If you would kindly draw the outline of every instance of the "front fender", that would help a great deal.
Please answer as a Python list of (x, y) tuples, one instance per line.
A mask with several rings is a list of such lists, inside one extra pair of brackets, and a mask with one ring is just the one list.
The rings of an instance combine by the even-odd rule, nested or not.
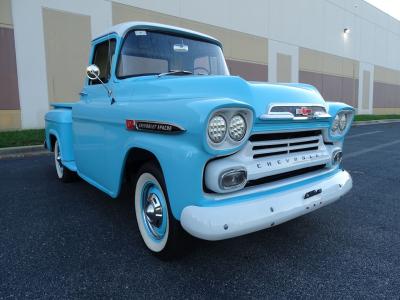
[(174, 217), (179, 220), (182, 209), (188, 205), (196, 205), (198, 200), (202, 198), (203, 188), (203, 176), (204, 168), (208, 160), (212, 158), (212, 155), (193, 145), (184, 138), (183, 135), (178, 136), (160, 135), (149, 133), (143, 133), (140, 139), (130, 140), (125, 144), (123, 152), (122, 164), (119, 166), (120, 170), (119, 175), (119, 186), (121, 183), (125, 165), (129, 152), (133, 148), (138, 148), (149, 151), (156, 157), (160, 164), (163, 173), (170, 202), (170, 206)]
[[(164, 176), (172, 212), (175, 218), (179, 220), (183, 208), (189, 205), (198, 205), (198, 201), (203, 198), (203, 174), (206, 163), (211, 159), (217, 156), (228, 155), (237, 151), (243, 146), (243, 144), (228, 150), (216, 150), (209, 147), (206, 138), (206, 132), (208, 120), (211, 114), (216, 110), (227, 108), (249, 109), (254, 114), (252, 107), (248, 104), (234, 99), (226, 98), (220, 98), (216, 99), (203, 99), (196, 101), (189, 101), (186, 105), (186, 111), (181, 113), (179, 118), (175, 118), (173, 122), (178, 125), (183, 126), (186, 132), (174, 135), (153, 133), (137, 131), (125, 131), (126, 138), (126, 142), (123, 147), (123, 151), (121, 161), (124, 162), (120, 166), (118, 187), (121, 185), (124, 168), (129, 151), (133, 148), (138, 148), (146, 150), (155, 155), (161, 166)], [(167, 117), (163, 118), (159, 113), (156, 120), (171, 120)], [(162, 114), (168, 114), (168, 110), (164, 112)], [(251, 127), (249, 123), (249, 131)]]

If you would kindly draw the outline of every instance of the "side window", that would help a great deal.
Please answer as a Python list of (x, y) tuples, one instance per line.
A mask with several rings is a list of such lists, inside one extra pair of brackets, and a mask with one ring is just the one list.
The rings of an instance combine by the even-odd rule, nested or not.
[[(98, 44), (95, 47), (92, 63), (98, 66), (100, 71), (100, 78), (104, 83), (108, 82), (111, 75), (111, 65), (112, 59), (115, 51), (116, 39), (111, 39)], [(92, 85), (101, 83), (97, 80), (90, 80), (88, 84)]]

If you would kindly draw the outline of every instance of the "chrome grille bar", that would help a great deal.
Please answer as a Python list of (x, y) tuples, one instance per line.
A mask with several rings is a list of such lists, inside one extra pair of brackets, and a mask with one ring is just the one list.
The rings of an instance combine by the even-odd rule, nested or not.
[(318, 150), (321, 143), (323, 143), (322, 136), (320, 131), (311, 131), (309, 132), (300, 132), (298, 133), (294, 132), (281, 135), (271, 134), (272, 135), (264, 134), (262, 136), (263, 140), (260, 140), (261, 136), (257, 136), (256, 141), (251, 141), (252, 150), (253, 158), (261, 158), (259, 157), (278, 155), (287, 154), (297, 152)]

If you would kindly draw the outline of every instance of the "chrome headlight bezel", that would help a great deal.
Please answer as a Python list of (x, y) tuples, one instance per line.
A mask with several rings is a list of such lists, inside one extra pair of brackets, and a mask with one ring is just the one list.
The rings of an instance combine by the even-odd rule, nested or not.
[[(208, 146), (214, 150), (229, 150), (237, 147), (243, 144), (248, 138), (250, 134), (253, 121), (253, 113), (250, 109), (244, 108), (223, 108), (215, 111), (210, 115), (207, 121), (206, 132), (206, 137)], [(226, 133), (224, 137), (220, 142), (216, 142), (211, 139), (208, 133), (210, 127), (210, 123), (216, 116), (220, 116), (225, 119), (226, 123)], [(243, 135), (240, 139), (235, 140), (230, 132), (231, 123), (232, 119), (237, 116), (239, 116), (243, 118), (245, 125), (245, 131)]]
[(351, 110), (340, 110), (335, 116), (329, 129), (329, 133), (331, 137), (335, 138), (344, 136), (348, 131), (350, 128), (353, 118), (354, 112)]

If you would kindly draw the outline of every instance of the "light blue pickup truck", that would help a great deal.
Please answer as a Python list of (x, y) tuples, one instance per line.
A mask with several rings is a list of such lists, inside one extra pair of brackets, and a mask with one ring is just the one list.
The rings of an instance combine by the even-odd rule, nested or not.
[(325, 102), (315, 87), (305, 84), (270, 84), (259, 82), (248, 82), (237, 76), (230, 76), (224, 57), (221, 43), (213, 37), (185, 29), (153, 23), (131, 22), (117, 25), (93, 40), (86, 79), (78, 102), (53, 104), (54, 108), (46, 114), (46, 147), (54, 153), (55, 166), (58, 178), (63, 181), (70, 181), (77, 175), (115, 199), (120, 194), (123, 183), (132, 189), (131, 199), (134, 203), (136, 220), (145, 245), (155, 254), (163, 258), (176, 254), (183, 246), (186, 233), (205, 240), (221, 240), (272, 227), (336, 201), (352, 188), (352, 180), (348, 172), (341, 168), (343, 139), (349, 130), (354, 116), (354, 108), (342, 103)]

